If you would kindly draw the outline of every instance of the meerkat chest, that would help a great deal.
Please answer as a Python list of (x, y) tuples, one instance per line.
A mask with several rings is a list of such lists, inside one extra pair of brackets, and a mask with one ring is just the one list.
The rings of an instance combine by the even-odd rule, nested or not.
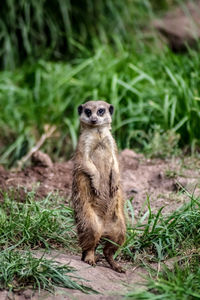
[(97, 161), (95, 160), (100, 159), (101, 161), (105, 159), (107, 160), (107, 162), (113, 159), (112, 154), (112, 152), (109, 145), (104, 144), (106, 143), (101, 142), (99, 143), (98, 143), (91, 153), (91, 159)]
[(98, 168), (99, 169), (103, 169), (106, 171), (108, 171), (111, 167), (113, 163), (113, 151), (112, 146), (110, 142), (108, 137), (105, 137), (105, 138), (97, 140), (91, 153), (91, 159), (93, 162)]
[(96, 167), (100, 170), (108, 172), (110, 169), (115, 159), (114, 142), (111, 134), (109, 130), (105, 130), (105, 131), (99, 134), (97, 130), (96, 131), (92, 130), (88, 130), (84, 132), (83, 132), (80, 138), (80, 146), (79, 146), (82, 150), (83, 159), (90, 160), (91, 160)]

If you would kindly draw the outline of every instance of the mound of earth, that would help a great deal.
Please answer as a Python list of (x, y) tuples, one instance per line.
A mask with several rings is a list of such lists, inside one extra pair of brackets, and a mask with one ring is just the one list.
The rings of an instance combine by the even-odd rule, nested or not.
[(155, 20), (152, 25), (167, 39), (168, 43), (172, 50), (176, 52), (184, 51), (188, 49), (188, 44), (190, 47), (197, 45), (197, 41), (199, 40), (200, 36), (200, 0), (194, 1), (189, 1), (174, 8), (166, 14), (163, 18)]

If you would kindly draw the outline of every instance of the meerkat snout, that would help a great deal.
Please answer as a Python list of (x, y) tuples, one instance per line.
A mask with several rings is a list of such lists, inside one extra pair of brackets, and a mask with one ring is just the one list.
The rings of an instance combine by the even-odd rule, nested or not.
[(105, 124), (111, 124), (112, 120), (111, 116), (112, 116), (114, 109), (114, 107), (110, 104), (106, 102), (102, 101), (89, 101), (84, 104), (79, 106), (78, 108), (78, 112), (80, 117), (80, 122), (87, 125), (92, 126), (101, 126)]
[(92, 124), (96, 124), (98, 120), (99, 119), (95, 116), (92, 116), (91, 118), (91, 122)]

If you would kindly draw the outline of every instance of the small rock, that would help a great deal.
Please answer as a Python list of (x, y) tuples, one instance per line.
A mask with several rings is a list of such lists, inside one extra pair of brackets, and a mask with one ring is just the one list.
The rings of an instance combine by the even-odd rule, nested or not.
[(50, 169), (53, 165), (53, 164), (50, 157), (46, 154), (41, 151), (37, 151), (33, 153), (31, 157), (32, 164), (36, 166), (49, 167)]
[(28, 289), (24, 291), (23, 294), (26, 300), (27, 299), (31, 299), (34, 293), (34, 291), (30, 289)]

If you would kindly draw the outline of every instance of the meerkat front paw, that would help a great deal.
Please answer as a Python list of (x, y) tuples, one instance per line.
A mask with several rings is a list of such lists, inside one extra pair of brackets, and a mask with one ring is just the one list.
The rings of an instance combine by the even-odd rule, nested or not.
[(92, 182), (92, 190), (96, 196), (100, 196), (101, 193), (100, 192), (99, 185), (98, 187), (94, 184)]
[(113, 197), (116, 193), (119, 188), (119, 186), (112, 186), (110, 190), (110, 196)]
[(116, 193), (119, 188), (119, 177), (115, 171), (113, 170), (112, 169), (110, 176), (110, 196), (113, 197)]
[(100, 176), (98, 176), (94, 175), (96, 176), (91, 176), (91, 186), (93, 191), (95, 195), (100, 196)]

